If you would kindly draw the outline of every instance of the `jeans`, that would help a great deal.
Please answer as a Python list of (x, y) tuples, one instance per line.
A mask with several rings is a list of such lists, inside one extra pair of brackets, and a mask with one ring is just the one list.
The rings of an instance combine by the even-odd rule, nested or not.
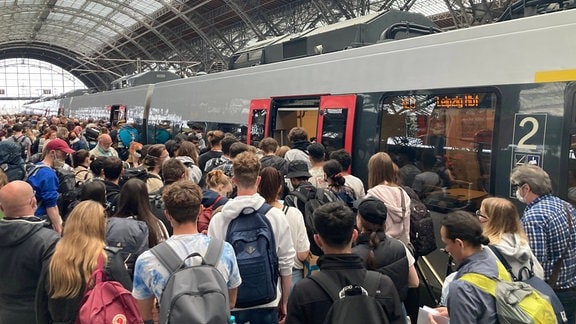
[(237, 324), (244, 324), (248, 322), (251, 324), (278, 324), (278, 315), (277, 308), (273, 308), (261, 308), (245, 310), (237, 311), (233, 311), (232, 313), (235, 317)]
[(303, 279), (303, 269), (294, 269), (293, 267), (292, 274), (291, 291), (297, 283)]
[(558, 290), (555, 291), (557, 296), (563, 305), (568, 319), (568, 324), (576, 324), (576, 289), (572, 290), (566, 290), (562, 291)]

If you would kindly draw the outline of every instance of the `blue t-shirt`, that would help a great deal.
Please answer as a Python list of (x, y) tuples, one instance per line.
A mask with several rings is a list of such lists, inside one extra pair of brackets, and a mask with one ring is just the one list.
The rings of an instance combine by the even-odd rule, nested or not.
[[(168, 271), (150, 251), (146, 251), (138, 257), (135, 265), (134, 276), (134, 282), (132, 294), (137, 300), (144, 300), (155, 296), (159, 301), (170, 274)], [(175, 235), (171, 237), (166, 241), (181, 259), (195, 252), (205, 256), (210, 239), (208, 236), (201, 234), (188, 234), (184, 235)], [(225, 242), (223, 251), (219, 263), (215, 266), (223, 276), (229, 289), (237, 288), (241, 283), (241, 279), (234, 251), (232, 247), (229, 243)], [(186, 264), (189, 266), (196, 265), (200, 265), (201, 259), (196, 257), (187, 259)]]
[(35, 216), (45, 219), (47, 216), (46, 208), (57, 206), (59, 181), (55, 171), (51, 167), (44, 165), (41, 161), (35, 165), (42, 165), (45, 167), (40, 167), (35, 171), (31, 173), (27, 181), (32, 187), (34, 191), (38, 206), (35, 212)]

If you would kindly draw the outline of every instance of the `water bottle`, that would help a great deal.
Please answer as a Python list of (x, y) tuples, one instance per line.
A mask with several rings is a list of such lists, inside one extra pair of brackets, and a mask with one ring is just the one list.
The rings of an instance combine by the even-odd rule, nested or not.
[(236, 321), (236, 319), (234, 315), (231, 315), (230, 318), (229, 323), (232, 324), (237, 324)]

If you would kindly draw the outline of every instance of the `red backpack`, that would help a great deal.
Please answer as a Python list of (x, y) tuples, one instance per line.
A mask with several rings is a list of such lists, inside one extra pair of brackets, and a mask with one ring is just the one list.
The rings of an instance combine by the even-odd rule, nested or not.
[(209, 223), (213, 215), (213, 214), (216, 204), (224, 197), (220, 195), (214, 200), (213, 204), (203, 209), (198, 218), (198, 223), (197, 221), (198, 228), (198, 232), (202, 233), (202, 231), (206, 230), (207, 232), (209, 224)]
[(110, 323), (117, 324), (141, 324), (143, 321), (138, 309), (136, 301), (128, 290), (127, 290), (119, 283), (115, 281), (106, 281), (106, 276), (104, 272), (104, 260), (101, 254), (98, 259), (98, 263), (97, 268), (91, 276), (90, 282), (94, 282), (94, 287), (86, 291), (83, 298), (82, 305), (79, 311), (75, 324), (106, 324)]

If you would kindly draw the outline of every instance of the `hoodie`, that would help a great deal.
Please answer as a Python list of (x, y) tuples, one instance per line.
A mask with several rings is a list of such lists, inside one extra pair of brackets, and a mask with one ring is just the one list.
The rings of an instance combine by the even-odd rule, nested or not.
[[(285, 216), (281, 209), (275, 208), (271, 208), (266, 215), (271, 225), (275, 240), (279, 267), (279, 272), (281, 276), (292, 276), (293, 261), (295, 253), (290, 233), (290, 229)], [(208, 236), (225, 240), (228, 227), (231, 221), (237, 217), (244, 209), (260, 209), (266, 200), (257, 193), (252, 195), (240, 196), (230, 200), (223, 206), (222, 211), (214, 215), (210, 222), (208, 230)], [(276, 300), (267, 304), (259, 305), (253, 308), (259, 308), (276, 307), (281, 299), (281, 291), (280, 289), (281, 279), (278, 283)]]
[(56, 232), (45, 227), (47, 223), (34, 217), (14, 219), (4, 219), (0, 221), (0, 270), (1, 274), (0, 279), (0, 323), (35, 323), (35, 295), (43, 265), (47, 264), (54, 251), (55, 246), (59, 238)]
[(409, 237), (410, 229), (410, 198), (406, 192), (401, 187), (385, 185), (378, 185), (368, 190), (366, 197), (374, 197), (384, 202), (387, 209), (386, 228), (386, 234), (397, 239), (401, 240), (404, 244), (408, 245), (410, 241)]
[[(523, 243), (521, 240), (520, 235), (515, 233), (505, 233), (500, 241), (494, 245), (510, 265), (512, 269), (512, 272), (518, 279), (520, 271), (523, 267), (530, 269), (530, 260), (534, 261), (532, 270), (535, 276), (544, 279), (544, 271), (540, 263), (533, 253), (527, 241)], [(526, 279), (527, 272), (523, 272), (523, 278)], [(485, 248), (491, 253), (493, 253), (491, 249)]]

